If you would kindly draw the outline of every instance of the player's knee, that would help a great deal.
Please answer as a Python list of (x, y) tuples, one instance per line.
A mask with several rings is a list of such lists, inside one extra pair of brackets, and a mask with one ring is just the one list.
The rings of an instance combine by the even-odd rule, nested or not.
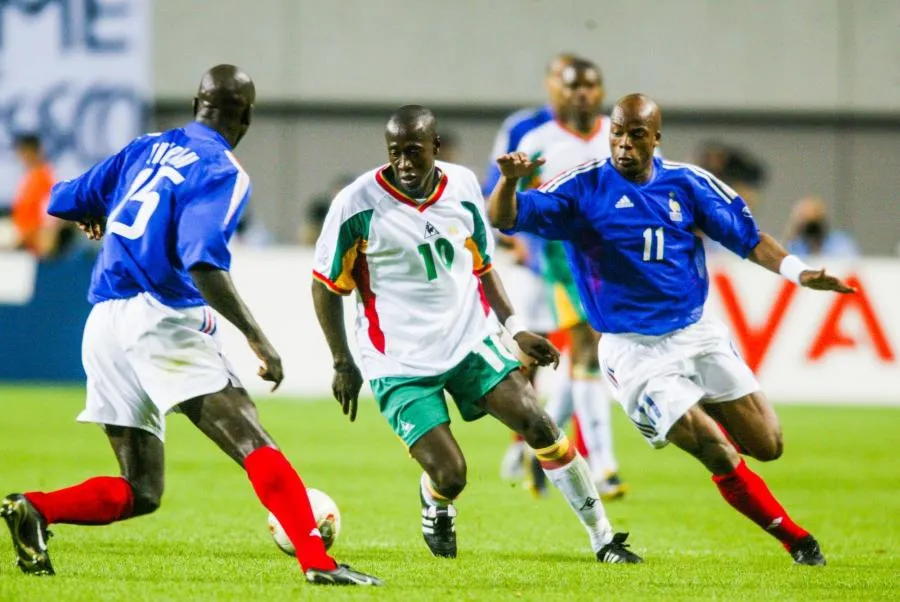
[(555, 443), (559, 435), (559, 430), (547, 413), (536, 407), (536, 411), (530, 414), (526, 417), (522, 434), (529, 446), (535, 449), (539, 449), (549, 447)]
[(465, 460), (461, 457), (456, 460), (445, 462), (435, 468), (430, 476), (436, 488), (440, 494), (451, 499), (458, 497), (465, 487), (467, 482), (467, 468)]
[(138, 481), (131, 481), (133, 497), (133, 503), (132, 516), (139, 516), (154, 513), (161, 505), (163, 490), (161, 486), (145, 483)]
[(752, 451), (752, 456), (757, 460), (765, 462), (777, 460), (783, 453), (783, 440), (781, 432), (775, 432), (763, 440), (760, 444), (756, 445)]

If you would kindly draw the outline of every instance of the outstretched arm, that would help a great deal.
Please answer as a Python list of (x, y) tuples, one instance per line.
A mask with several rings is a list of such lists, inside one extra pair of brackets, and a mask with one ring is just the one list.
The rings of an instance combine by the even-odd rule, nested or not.
[(281, 359), (235, 288), (229, 272), (205, 263), (198, 263), (191, 268), (189, 272), (197, 288), (207, 303), (240, 331), (246, 338), (251, 348), (263, 364), (259, 371), (259, 376), (265, 380), (273, 383), (273, 391), (278, 388), (284, 377)]
[(348, 343), (345, 329), (342, 297), (332, 292), (320, 280), (312, 280), (312, 295), (317, 318), (321, 329), (324, 334), (333, 359), (334, 372), (332, 388), (334, 397), (341, 404), (344, 415), (349, 415), (351, 421), (355, 421), (357, 410), (359, 393), (363, 382), (362, 376), (352, 357)]
[(751, 251), (748, 257), (753, 262), (802, 286), (817, 290), (828, 290), (846, 294), (856, 292), (853, 288), (848, 286), (839, 279), (826, 273), (824, 268), (816, 270), (808, 266), (796, 256), (788, 254), (786, 250), (772, 236), (760, 231), (760, 241)]
[(513, 308), (506, 294), (505, 289), (496, 270), (492, 270), (481, 276), (481, 280), (485, 294), (489, 304), (501, 322), (519, 346), (523, 353), (531, 357), (541, 366), (553, 364), (555, 369), (558, 365), (560, 357), (558, 349), (545, 338), (526, 330), (520, 325)]
[(501, 155), (496, 161), (500, 171), (500, 178), (488, 201), (488, 216), (494, 226), (500, 229), (512, 229), (516, 224), (518, 213), (516, 194), (518, 184), (520, 179), (529, 175), (538, 167), (544, 163), (544, 159), (539, 158), (533, 161), (523, 152), (514, 152)]

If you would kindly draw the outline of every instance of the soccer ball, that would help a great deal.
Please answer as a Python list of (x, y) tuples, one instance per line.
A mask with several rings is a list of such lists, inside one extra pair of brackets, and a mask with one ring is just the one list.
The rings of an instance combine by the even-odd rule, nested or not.
[[(315, 489), (306, 489), (314, 516), (326, 550), (331, 548), (337, 538), (340, 531), (341, 521), (340, 511), (332, 498), (322, 491)], [(269, 531), (277, 546), (286, 554), (295, 555), (295, 549), (276, 517), (269, 512), (268, 521)]]

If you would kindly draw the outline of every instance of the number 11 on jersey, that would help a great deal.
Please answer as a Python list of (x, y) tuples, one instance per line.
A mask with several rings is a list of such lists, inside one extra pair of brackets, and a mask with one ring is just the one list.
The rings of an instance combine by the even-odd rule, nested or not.
[(643, 231), (644, 244), (643, 255), (643, 261), (651, 261), (653, 251), (654, 233), (656, 241), (655, 261), (662, 261), (664, 257), (664, 231), (661, 226), (655, 229), (647, 228)]

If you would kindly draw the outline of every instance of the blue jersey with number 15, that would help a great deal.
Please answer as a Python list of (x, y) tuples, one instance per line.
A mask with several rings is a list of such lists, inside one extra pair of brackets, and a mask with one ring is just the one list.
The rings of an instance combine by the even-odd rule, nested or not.
[(745, 259), (760, 241), (759, 230), (746, 204), (734, 191), (707, 172), (695, 166), (654, 159), (652, 176), (645, 184), (626, 180), (608, 160), (592, 162), (563, 173), (537, 190), (517, 193), (518, 213), (514, 231), (527, 231), (548, 239), (563, 240), (583, 304), (592, 326), (600, 332), (659, 335), (683, 328), (700, 319), (709, 288), (702, 240), (695, 234), (698, 229)]
[(184, 127), (137, 138), (118, 153), (95, 166), (78, 178), (60, 183), (53, 188), (48, 213), (63, 219), (78, 221), (90, 217), (107, 217), (106, 230), (103, 245), (94, 267), (88, 299), (92, 304), (147, 293), (169, 307), (199, 306), (205, 303), (187, 271), (195, 265), (204, 264), (226, 271), (230, 268), (231, 256), (227, 246), (250, 195), (250, 178), (232, 154), (230, 145), (218, 132), (198, 123), (192, 123)]

